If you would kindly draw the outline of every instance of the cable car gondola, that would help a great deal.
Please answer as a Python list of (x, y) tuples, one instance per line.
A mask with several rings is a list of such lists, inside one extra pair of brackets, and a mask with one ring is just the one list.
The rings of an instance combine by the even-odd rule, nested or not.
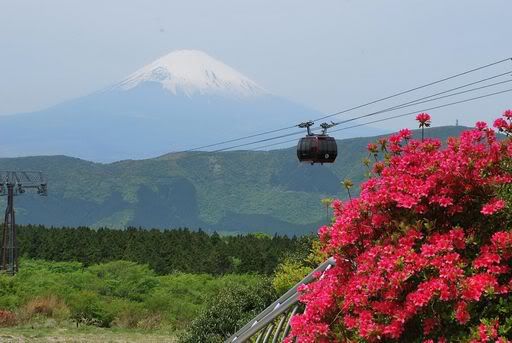
[(310, 128), (314, 123), (310, 121), (298, 125), (299, 127), (307, 129), (307, 136), (300, 139), (297, 145), (297, 156), (300, 162), (308, 162), (312, 164), (319, 163), (321, 164), (326, 163), (333, 163), (337, 156), (337, 146), (335, 138), (331, 137), (327, 135), (327, 129), (335, 125), (333, 124), (321, 123), (322, 131), (320, 134), (313, 134), (310, 129)]

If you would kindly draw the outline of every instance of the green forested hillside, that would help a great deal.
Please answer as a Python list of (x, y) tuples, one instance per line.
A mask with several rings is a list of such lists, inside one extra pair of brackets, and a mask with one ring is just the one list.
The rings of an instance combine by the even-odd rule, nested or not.
[[(62, 226), (82, 226), (123, 228), (129, 226), (138, 226), (149, 228), (189, 227), (222, 232), (243, 232), (258, 231), (272, 233), (302, 233), (314, 231), (325, 222), (325, 210), (320, 202), (323, 197), (346, 197), (339, 181), (350, 177), (356, 185), (364, 178), (364, 168), (361, 161), (366, 155), (366, 146), (375, 137), (338, 140), (339, 154), (334, 165), (314, 166), (298, 163), (294, 148), (269, 151), (240, 151), (213, 153), (196, 152), (169, 154), (154, 159), (121, 161), (109, 164), (94, 163), (66, 156), (46, 156), (0, 159), (0, 170), (18, 169), (41, 170), (47, 174), (49, 181), (49, 195), (46, 199), (27, 194), (16, 199), (17, 222)], [(466, 128), (452, 127), (429, 128), (426, 136), (444, 138), (455, 135)]]

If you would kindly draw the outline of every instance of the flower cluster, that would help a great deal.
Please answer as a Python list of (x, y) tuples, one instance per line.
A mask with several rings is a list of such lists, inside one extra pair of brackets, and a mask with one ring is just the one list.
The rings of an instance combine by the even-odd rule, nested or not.
[(431, 116), (427, 113), (421, 113), (416, 116), (416, 119), (419, 123), (419, 127), (429, 127), (431, 123)]
[[(386, 153), (386, 159), (378, 162), (374, 169), (380, 171), (362, 185), (360, 196), (344, 202), (337, 200), (333, 202), (335, 219), (331, 227), (322, 227), (319, 232), (324, 251), (336, 258), (336, 266), (327, 271), (325, 276), (302, 288), (300, 300), (306, 305), (304, 313), (292, 318), (292, 337), (301, 342), (310, 342), (402, 340), (412, 334), (427, 341), (450, 341), (454, 325), (464, 329), (478, 324), (478, 314), (475, 309), (488, 299), (507, 295), (512, 292), (512, 274), (509, 266), (512, 262), (512, 234), (504, 219), (508, 203), (498, 195), (497, 190), (512, 182), (512, 172), (503, 166), (512, 156), (512, 142), (498, 139), (495, 132), (483, 123), (478, 123), (476, 129), (464, 132), (457, 138), (449, 138), (444, 147), (439, 140), (427, 139), (420, 141), (412, 139), (410, 130), (403, 130), (386, 141), (369, 145), (368, 150), (373, 155), (379, 149)], [(484, 326), (474, 342), (483, 342), (486, 336), (496, 341), (500, 338), (494, 331), (496, 326)], [(430, 115), (421, 113), (417, 118), (421, 125), (430, 124)], [(504, 121), (511, 121), (512, 110), (504, 113)], [(512, 126), (503, 128), (503, 132), (508, 133), (512, 131)], [(449, 324), (445, 318), (452, 318)]]
[(500, 132), (504, 132), (507, 136), (511, 134), (512, 132), (512, 110), (506, 110), (503, 114), (503, 118), (500, 118), (496, 119), (494, 123), (494, 127), (498, 129)]

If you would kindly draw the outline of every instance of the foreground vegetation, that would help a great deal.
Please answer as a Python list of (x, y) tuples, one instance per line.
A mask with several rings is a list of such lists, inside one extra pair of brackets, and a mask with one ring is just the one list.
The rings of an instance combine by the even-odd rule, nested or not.
[[(404, 130), (387, 140), (368, 145), (369, 154), (376, 162), (372, 169), (367, 163), (370, 179), (363, 187), (362, 195), (343, 203), (337, 200), (333, 204), (336, 221), (320, 230), (321, 242), (310, 237), (294, 238), (257, 234), (224, 237), (185, 229), (167, 231), (131, 229), (123, 231), (104, 229), (20, 226), (19, 239), (23, 257), (19, 274), (13, 277), (0, 276), (0, 340), (21, 337), (50, 341), (71, 339), (92, 342), (222, 342), (331, 254), (351, 263), (339, 263), (321, 279), (306, 287), (301, 299), (306, 305), (305, 313), (292, 319), (292, 334), (302, 342), (345, 340), (364, 342), (385, 339), (389, 341), (494, 341), (500, 336), (503, 341), (511, 338), (510, 257), (512, 253), (512, 236), (509, 231), (511, 194), (510, 140), (500, 141), (481, 122), (477, 130), (463, 134), (459, 140), (451, 139), (446, 146), (434, 140), (413, 141), (409, 130)], [(503, 131), (512, 135), (511, 111)], [(345, 181), (344, 185), (350, 193), (353, 182)]]
[(38, 334), (54, 328), (89, 327), (148, 330), (175, 335), (186, 328), (191, 321), (204, 309), (207, 302), (225, 289), (249, 287), (257, 285), (263, 281), (262, 277), (257, 275), (229, 275), (217, 277), (205, 274), (177, 274), (158, 276), (147, 266), (125, 261), (116, 261), (87, 267), (77, 262), (52, 262), (22, 259), (20, 271), (15, 277), (0, 274), (0, 327), (16, 326), (20, 329), (26, 330), (35, 329)]
[(87, 228), (47, 228), (40, 226), (19, 226), (20, 249), (24, 256), (20, 262), (20, 272), (14, 276), (0, 274), (0, 341), (11, 339), (27, 339), (39, 341), (72, 341), (99, 342), (103, 341), (122, 342), (142, 341), (169, 342), (223, 342), (226, 337), (262, 310), (309, 271), (307, 265), (298, 270), (289, 267), (300, 261), (304, 261), (309, 253), (312, 241), (311, 237), (293, 238), (256, 234), (241, 236), (222, 237), (216, 234), (210, 235), (200, 231), (179, 230), (165, 231), (130, 229), (122, 231), (104, 229), (94, 230)]

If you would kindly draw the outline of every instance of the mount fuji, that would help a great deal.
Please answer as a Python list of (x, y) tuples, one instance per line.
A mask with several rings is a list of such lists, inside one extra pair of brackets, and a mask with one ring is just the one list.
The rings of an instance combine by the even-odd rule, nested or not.
[[(232, 138), (289, 126), (319, 115), (315, 111), (272, 94), (239, 72), (203, 52), (194, 50), (179, 50), (162, 57), (136, 71), (120, 82), (92, 94), (62, 103), (41, 111), (0, 116), (0, 156), (7, 157), (34, 155), (67, 155), (94, 161), (105, 162), (128, 159), (140, 159), (152, 157), (175, 151), (179, 151)], [(371, 135), (376, 133), (366, 131), (364, 135)]]

